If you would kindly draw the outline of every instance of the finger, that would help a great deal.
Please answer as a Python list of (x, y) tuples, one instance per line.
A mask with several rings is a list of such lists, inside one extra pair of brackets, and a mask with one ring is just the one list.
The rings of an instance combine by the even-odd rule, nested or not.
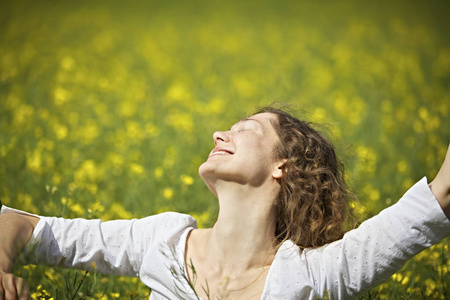
[(442, 165), (439, 171), (436, 176), (430, 184), (430, 188), (436, 198), (447, 217), (450, 219), (450, 148), (449, 146), (446, 156)]
[(4, 300), (4, 295), (3, 282), (2, 284), (3, 275), (0, 275), (0, 300)]
[(15, 279), (13, 275), (11, 274), (6, 274), (2, 276), (2, 281), (4, 292), (4, 296), (6, 300), (11, 299), (16, 299), (17, 294), (16, 293), (15, 283)]
[(22, 278), (17, 278), (16, 281), (16, 287), (18, 298), (21, 300), (25, 300), (30, 298), (28, 285), (26, 281)]
[(445, 169), (447, 169), (447, 172), (450, 164), (450, 145), (447, 150), (446, 157), (445, 155), (444, 161), (440, 170), (441, 171), (445, 172)]

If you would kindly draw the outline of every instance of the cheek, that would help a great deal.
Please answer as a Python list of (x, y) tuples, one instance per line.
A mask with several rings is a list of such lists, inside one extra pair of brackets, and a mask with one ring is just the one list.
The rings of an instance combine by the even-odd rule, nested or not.
[(268, 165), (272, 163), (274, 161), (274, 157), (272, 149), (271, 150), (270, 145), (265, 144), (261, 144), (258, 151), (256, 151), (258, 152), (253, 154), (256, 159), (262, 164), (264, 165)]

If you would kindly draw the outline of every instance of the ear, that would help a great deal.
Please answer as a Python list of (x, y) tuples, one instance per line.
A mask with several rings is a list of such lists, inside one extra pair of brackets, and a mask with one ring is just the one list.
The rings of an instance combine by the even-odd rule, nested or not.
[(284, 159), (276, 164), (275, 169), (272, 174), (273, 178), (278, 179), (282, 178), (283, 176), (283, 168), (287, 160)]

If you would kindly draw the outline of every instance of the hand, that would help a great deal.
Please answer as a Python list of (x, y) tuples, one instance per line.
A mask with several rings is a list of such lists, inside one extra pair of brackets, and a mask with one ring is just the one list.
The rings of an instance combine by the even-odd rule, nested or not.
[(450, 145), (449, 147), (446, 156), (442, 165), (438, 173), (433, 181), (429, 184), (430, 188), (437, 199), (445, 214), (450, 220)]
[(29, 299), (30, 297), (28, 286), (26, 281), (19, 277), (15, 277), (13, 274), (0, 272), (0, 300), (17, 300), (15, 299), (24, 300)]

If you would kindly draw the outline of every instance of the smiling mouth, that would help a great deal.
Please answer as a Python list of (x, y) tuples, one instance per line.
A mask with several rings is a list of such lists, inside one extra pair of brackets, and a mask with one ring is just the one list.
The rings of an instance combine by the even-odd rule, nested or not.
[(219, 149), (213, 149), (213, 150), (209, 156), (210, 157), (217, 155), (231, 155), (234, 153), (232, 152), (227, 150)]

